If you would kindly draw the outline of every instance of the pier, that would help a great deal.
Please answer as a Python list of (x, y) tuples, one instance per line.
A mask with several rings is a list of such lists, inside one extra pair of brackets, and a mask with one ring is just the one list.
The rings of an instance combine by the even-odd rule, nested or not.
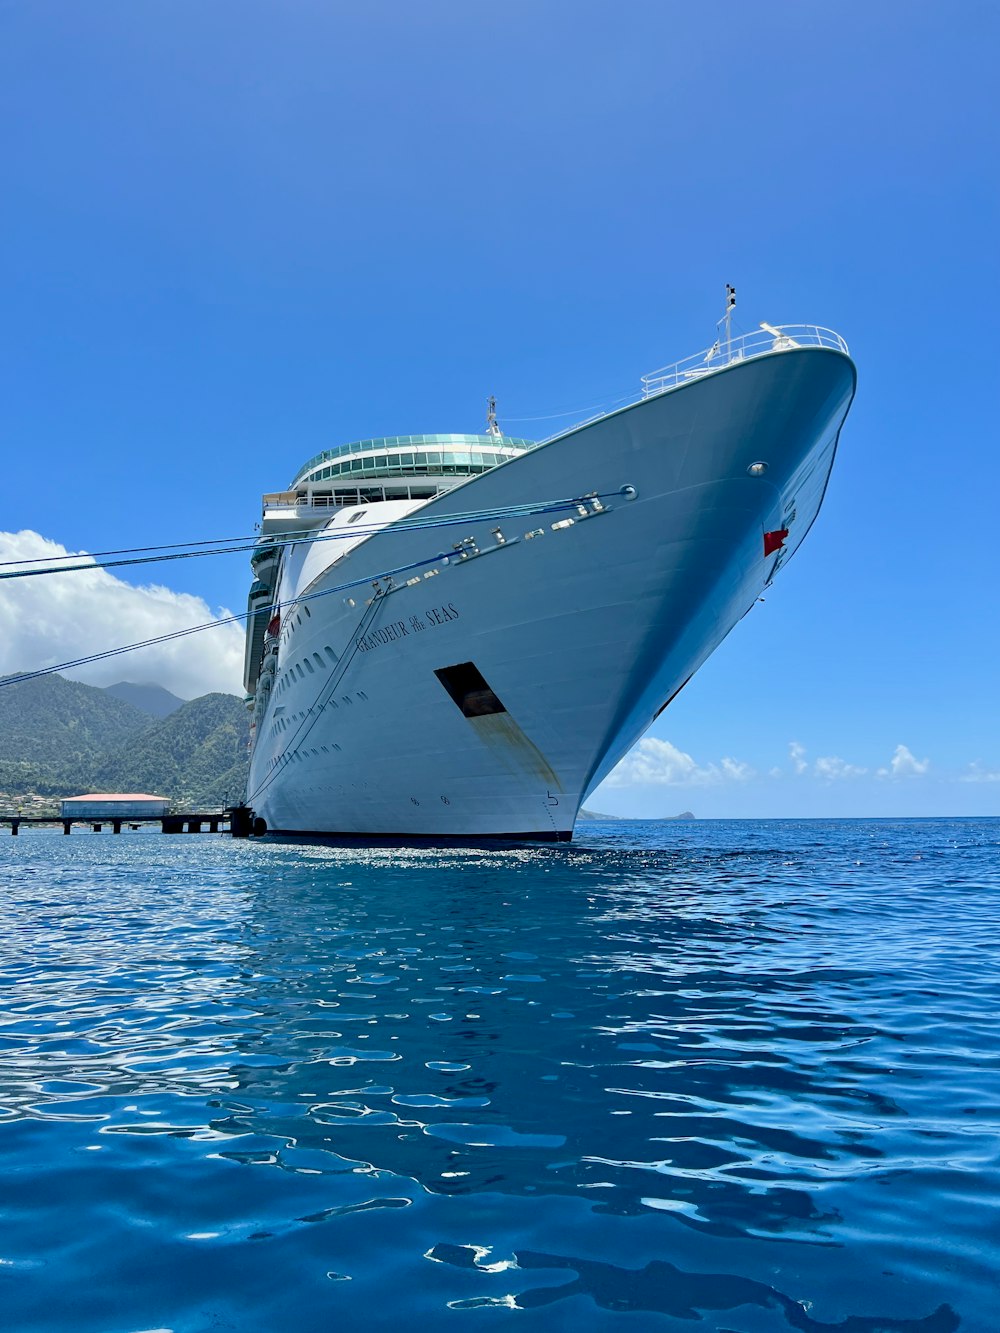
[(108, 816), (103, 819), (83, 816), (66, 817), (61, 815), (35, 816), (10, 815), (0, 816), (0, 826), (9, 825), (12, 836), (18, 836), (21, 825), (61, 825), (63, 834), (68, 836), (74, 824), (88, 826), (96, 833), (102, 832), (107, 824), (113, 834), (121, 834), (124, 827), (135, 831), (145, 824), (159, 824), (163, 834), (202, 833), (227, 834), (233, 837), (248, 837), (251, 831), (252, 812), (244, 806), (227, 808), (223, 811), (170, 813), (150, 815)]

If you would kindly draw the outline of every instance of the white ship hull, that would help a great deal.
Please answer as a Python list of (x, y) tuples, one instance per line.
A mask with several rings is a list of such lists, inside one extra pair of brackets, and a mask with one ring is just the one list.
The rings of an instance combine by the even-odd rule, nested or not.
[[(561, 527), (564, 514), (501, 522), (502, 545), (486, 520), (442, 530), (384, 530), (345, 550), (333, 542), (318, 543), (286, 559), (277, 595), (283, 602), (425, 559), (471, 536), (481, 554), (427, 565), (414, 582), (373, 597), (372, 586), (313, 598), (289, 614), (270, 668), (274, 683), (266, 709), (258, 711), (247, 796), (259, 832), (369, 839), (569, 839), (579, 807), (746, 612), (804, 537), (819, 509), (855, 384), (854, 364), (842, 352), (814, 347), (751, 358), (573, 430), (422, 505), (421, 518), (597, 492), (604, 507)], [(468, 716), (436, 672), (471, 663), (503, 710)], [(783, 546), (765, 556), (765, 534), (786, 530)]]

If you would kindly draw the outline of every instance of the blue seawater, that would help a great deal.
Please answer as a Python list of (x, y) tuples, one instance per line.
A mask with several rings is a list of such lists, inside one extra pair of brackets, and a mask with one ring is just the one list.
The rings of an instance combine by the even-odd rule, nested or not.
[(718, 1330), (722, 1333), (984, 1333), (1000, 1329), (1000, 821), (585, 823), (571, 847), (444, 851), (338, 849), (190, 836), (31, 833), (0, 838), (2, 1017), (0, 1032), (0, 1327), (7, 1332), (315, 1333), (357, 1329)]

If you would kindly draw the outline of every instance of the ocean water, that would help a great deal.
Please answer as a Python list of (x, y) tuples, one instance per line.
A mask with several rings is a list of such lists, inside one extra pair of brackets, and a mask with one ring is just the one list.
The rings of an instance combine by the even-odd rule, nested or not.
[(86, 1333), (318, 1333), (330, 1330), (718, 1330), (727, 1333), (993, 1333), (1000, 1328), (1000, 821), (585, 823), (571, 847), (449, 851), (351, 850), (232, 841), (226, 837), (36, 833), (0, 837), (0, 1329)]

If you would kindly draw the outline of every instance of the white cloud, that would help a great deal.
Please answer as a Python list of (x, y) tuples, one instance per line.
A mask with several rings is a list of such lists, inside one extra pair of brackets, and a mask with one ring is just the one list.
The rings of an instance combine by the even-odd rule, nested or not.
[(896, 747), (893, 757), (888, 766), (877, 770), (877, 775), (884, 778), (898, 779), (919, 776), (926, 774), (930, 767), (930, 759), (917, 760), (906, 745), (900, 744)]
[[(97, 568), (63, 575), (0, 581), (0, 675), (33, 670), (210, 621), (231, 614), (224, 609), (214, 612), (201, 598), (155, 585), (137, 587)], [(186, 699), (210, 691), (241, 692), (244, 630), (236, 623), (64, 672), (69, 677), (102, 686), (122, 680), (157, 683)], [(17, 533), (0, 532), (0, 561), (34, 560), (71, 554), (66, 548), (28, 529)], [(73, 558), (73, 563), (92, 559), (86, 555)]]
[(722, 775), (727, 779), (737, 781), (747, 781), (756, 776), (755, 770), (746, 762), (735, 760), (729, 757), (724, 757), (721, 762)]
[(714, 785), (730, 781), (746, 781), (757, 775), (754, 769), (744, 762), (725, 757), (720, 764), (699, 765), (692, 757), (666, 741), (648, 737), (642, 739), (606, 779), (607, 785), (615, 787), (629, 787), (646, 785), (701, 786)]
[(860, 777), (866, 774), (868, 770), (863, 767), (855, 766), (836, 756), (820, 757), (815, 761), (814, 770), (815, 776), (824, 780), (841, 780)]
[(806, 748), (796, 741), (789, 742), (789, 752), (795, 772), (800, 775), (805, 773), (808, 768), (808, 763), (806, 759)]
[(868, 769), (851, 764), (837, 756), (818, 757), (811, 765), (808, 759), (806, 749), (799, 741), (790, 741), (789, 746), (789, 753), (794, 772), (798, 777), (811, 776), (827, 782), (864, 776)]
[[(885, 779), (898, 779), (921, 776), (927, 773), (930, 767), (929, 759), (917, 759), (905, 745), (898, 745), (889, 763), (872, 771), (866, 767), (853, 764), (838, 756), (819, 757), (812, 763), (808, 760), (806, 748), (796, 740), (789, 743), (789, 754), (795, 775), (802, 777), (811, 777), (828, 782), (861, 778), (872, 772), (874, 776)], [(988, 780), (970, 776), (966, 781)]]
[(1000, 782), (1000, 771), (987, 769), (978, 761), (974, 761), (968, 765), (967, 771), (959, 777), (959, 781), (970, 783), (985, 783)]

